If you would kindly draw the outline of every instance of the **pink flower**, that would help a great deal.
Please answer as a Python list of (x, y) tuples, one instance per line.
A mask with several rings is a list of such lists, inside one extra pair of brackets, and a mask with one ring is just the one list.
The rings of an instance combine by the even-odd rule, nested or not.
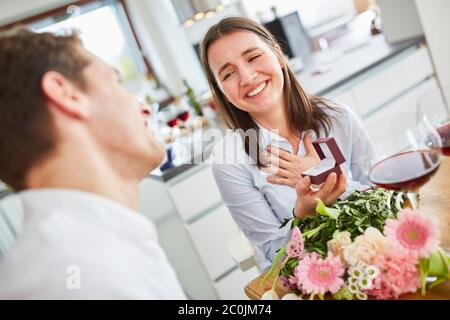
[(317, 253), (309, 253), (300, 261), (298, 266), (295, 268), (294, 273), (298, 281), (297, 285), (304, 292), (310, 294), (323, 294), (326, 292), (336, 293), (344, 284), (342, 277), (345, 271), (344, 267), (339, 258), (329, 253), (327, 259), (322, 259)]
[(298, 281), (294, 278), (296, 277), (288, 276), (280, 276), (279, 280), (282, 287), (283, 288), (288, 290), (292, 290), (296, 288), (297, 287), (296, 282)]
[(380, 273), (376, 279), (375, 279), (373, 288), (366, 291), (367, 294), (373, 296), (378, 299), (384, 299), (397, 298), (402, 294), (410, 292), (414, 292), (420, 287), (420, 273), (418, 267), (418, 261), (405, 251), (398, 252), (392, 248), (376, 259), (376, 264), (380, 269)]
[(305, 253), (304, 248), (304, 240), (301, 233), (300, 229), (296, 226), (293, 230), (291, 238), (287, 245), (286, 250), (287, 255), (292, 258), (301, 258), (304, 254)]
[(426, 217), (416, 210), (405, 209), (398, 213), (397, 220), (390, 219), (386, 221), (384, 232), (390, 244), (394, 249), (406, 251), (410, 255), (415, 258), (428, 258), (437, 248), (439, 244), (439, 232), (437, 224), (431, 219)]

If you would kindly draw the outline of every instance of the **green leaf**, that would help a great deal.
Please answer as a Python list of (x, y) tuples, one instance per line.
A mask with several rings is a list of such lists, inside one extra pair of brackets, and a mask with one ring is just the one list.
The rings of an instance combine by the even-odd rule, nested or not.
[(326, 224), (324, 223), (322, 224), (316, 228), (307, 231), (302, 233), (303, 237), (305, 238), (309, 238), (313, 237), (319, 233), (319, 231), (326, 227)]
[(282, 257), (286, 252), (286, 247), (283, 247), (276, 255), (274, 258), (271, 269), (266, 274), (261, 281), (261, 285), (262, 284), (271, 276), (278, 265)]
[(438, 277), (435, 281), (430, 284), (429, 287), (432, 288), (446, 281), (448, 279), (446, 278), (440, 278)]
[(326, 207), (322, 200), (318, 198), (316, 208), (316, 212), (322, 215), (327, 216), (331, 218), (336, 220), (339, 217), (340, 211), (337, 209)]
[(422, 295), (425, 295), (426, 291), (426, 280), (428, 275), (429, 269), (429, 259), (420, 259), (419, 266), (420, 273), (421, 277), (421, 291)]
[(450, 269), (448, 257), (447, 258), (446, 254), (440, 249), (438, 250), (432, 254), (428, 260), (428, 267), (429, 265), (428, 271), (430, 276), (434, 276), (446, 278), (450, 278)]
[(339, 291), (334, 294), (333, 293), (333, 298), (337, 300), (353, 300), (353, 295), (346, 286), (343, 286)]

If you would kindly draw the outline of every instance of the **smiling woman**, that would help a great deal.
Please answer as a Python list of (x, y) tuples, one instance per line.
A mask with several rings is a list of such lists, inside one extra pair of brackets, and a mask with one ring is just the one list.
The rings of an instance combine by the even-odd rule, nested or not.
[[(213, 172), (221, 194), (233, 217), (244, 233), (257, 248), (259, 266), (262, 270), (268, 267), (280, 244), (284, 244), (290, 232), (288, 226), (280, 230), (281, 223), (295, 215), (298, 219), (314, 213), (318, 197), (328, 204), (356, 189), (366, 188), (368, 183), (367, 173), (374, 159), (374, 147), (360, 121), (350, 109), (309, 94), (305, 91), (286, 61), (279, 45), (270, 32), (258, 23), (245, 17), (224, 18), (210, 29), (205, 36), (201, 48), (201, 58), (213, 96), (229, 127), (236, 130), (216, 145), (213, 155)], [(318, 164), (320, 159), (312, 143), (313, 138), (334, 137), (346, 160), (342, 175), (330, 174), (320, 190), (312, 190), (309, 177), (301, 178), (301, 173)]]

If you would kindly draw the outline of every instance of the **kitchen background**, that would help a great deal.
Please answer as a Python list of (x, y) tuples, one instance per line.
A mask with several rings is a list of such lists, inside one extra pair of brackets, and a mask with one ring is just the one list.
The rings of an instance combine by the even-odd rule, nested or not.
[[(215, 141), (203, 134), (209, 129), (225, 130), (216, 112), (198, 56), (198, 45), (207, 29), (225, 16), (245, 15), (263, 22), (280, 40), (286, 55), (304, 87), (310, 92), (350, 106), (362, 119), (374, 140), (389, 133), (384, 119), (394, 118), (396, 113), (413, 114), (418, 97), (442, 85), (450, 85), (450, 1), (446, 0), (242, 0), (238, 1), (190, 0), (92, 0), (79, 1), (49, 0), (2, 0), (0, 6), (0, 30), (10, 28), (18, 23), (25, 24), (38, 31), (58, 31), (77, 28), (87, 48), (120, 70), (125, 86), (153, 108), (154, 116), (151, 125), (167, 149), (167, 157), (164, 163), (141, 182), (141, 212), (156, 223), (160, 240), (189, 298), (196, 299), (245, 299), (244, 286), (259, 274), (253, 259), (253, 249), (235, 224), (223, 203), (207, 163), (202, 163), (208, 156)], [(13, 192), (0, 182), (0, 257), (5, 254), (19, 234), (22, 220), (21, 206)], [(397, 120), (396, 126), (407, 126), (414, 118), (405, 117)]]

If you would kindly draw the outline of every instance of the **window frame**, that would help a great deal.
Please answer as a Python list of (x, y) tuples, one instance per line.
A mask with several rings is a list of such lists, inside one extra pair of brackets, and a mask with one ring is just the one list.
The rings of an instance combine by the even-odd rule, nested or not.
[(150, 62), (144, 53), (144, 50), (135, 30), (127, 5), (126, 0), (77, 0), (44, 12), (31, 16), (0, 26), (0, 31), (2, 31), (16, 27), (29, 25), (52, 18), (59, 17), (68, 17), (67, 8), (72, 5), (75, 5), (80, 7), (82, 14), (99, 8), (103, 6), (112, 5), (115, 10), (116, 16), (120, 23), (121, 28), (127, 41), (132, 41), (134, 45), (130, 48), (131, 53), (137, 64), (138, 70), (148, 77), (153, 77), (159, 85), (159, 82)]

